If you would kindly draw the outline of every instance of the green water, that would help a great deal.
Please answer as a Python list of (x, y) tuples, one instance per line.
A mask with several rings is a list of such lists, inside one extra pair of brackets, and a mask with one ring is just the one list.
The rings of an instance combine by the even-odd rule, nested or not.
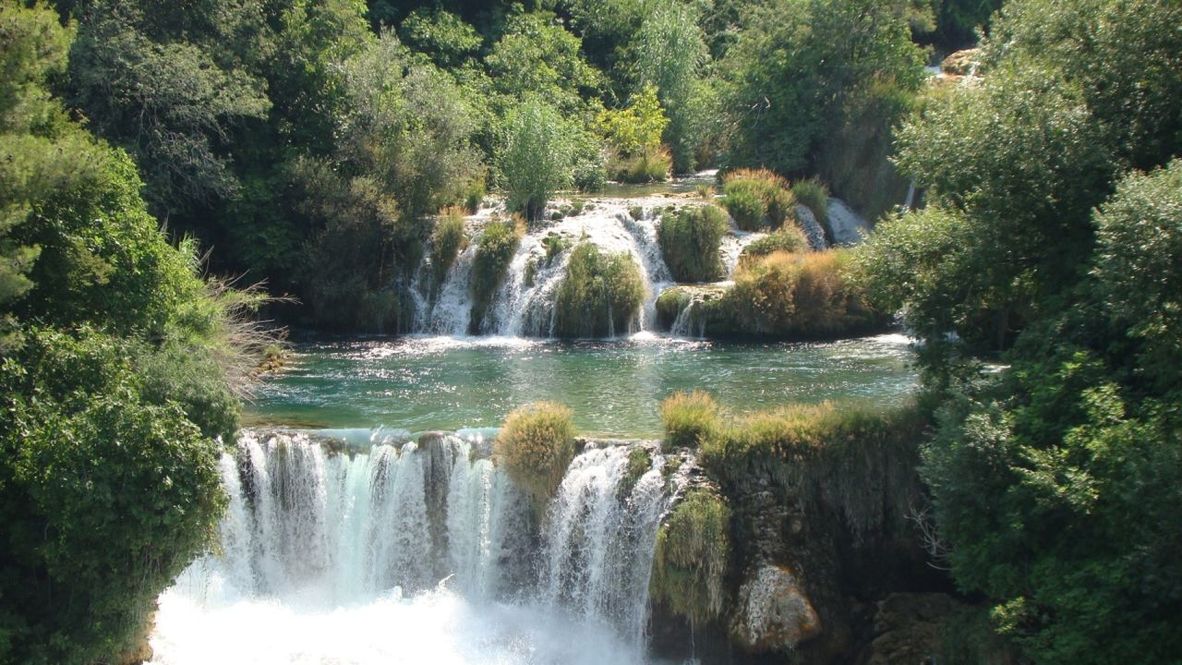
[(497, 426), (511, 409), (528, 402), (551, 399), (571, 406), (580, 433), (634, 437), (659, 435), (658, 402), (673, 391), (701, 388), (711, 391), (722, 404), (744, 412), (797, 401), (810, 402), (846, 398), (893, 404), (905, 398), (917, 383), (905, 337), (889, 335), (821, 344), (777, 344), (743, 345), (650, 338), (580, 343), (510, 339), (417, 338), (300, 345), (289, 368), (263, 385), (248, 415), (248, 423), (310, 428), (371, 428), (379, 426), (414, 431)]

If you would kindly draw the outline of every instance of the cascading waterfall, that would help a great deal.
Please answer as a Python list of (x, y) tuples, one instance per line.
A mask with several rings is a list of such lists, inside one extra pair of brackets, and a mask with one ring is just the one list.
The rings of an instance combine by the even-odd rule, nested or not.
[[(640, 267), (648, 296), (636, 323), (639, 330), (651, 330), (655, 324), (655, 301), (660, 292), (671, 280), (657, 241), (657, 221), (653, 200), (598, 200), (589, 203), (586, 210), (528, 233), (521, 241), (510, 263), (504, 282), (494, 296), (481, 329), (485, 335), (547, 337), (553, 332), (553, 307), (557, 290), (564, 278), (571, 248), (581, 242), (591, 242), (609, 253), (627, 253)], [(477, 243), (471, 243), (450, 268), (434, 299), (429, 298), (425, 287), (428, 270), (421, 268), (414, 289), (416, 310), (413, 328), (417, 333), (463, 335), (469, 331), (471, 310), (471, 274)], [(550, 237), (562, 239), (567, 248), (555, 255), (547, 253), (547, 243)], [(640, 219), (634, 219), (629, 209), (645, 210)]]
[[(537, 662), (513, 655), (523, 640), (560, 650), (572, 648), (568, 640), (535, 626), (521, 626), (518, 635), (500, 635), (525, 617), (563, 617), (610, 651), (613, 662), (640, 662), (643, 658), (649, 572), (658, 523), (669, 502), (661, 455), (653, 455), (651, 466), (640, 478), (626, 479), (630, 447), (617, 445), (589, 446), (571, 465), (541, 525), (530, 503), (484, 455), (488, 448), (470, 437), (432, 433), (400, 445), (378, 444), (367, 450), (341, 450), (312, 441), (304, 434), (246, 432), (241, 436), (235, 454), (224, 454), (220, 464), (229, 507), (220, 528), (221, 548), (193, 564), (162, 599), (156, 639), (158, 665), (200, 662), (183, 638), (188, 625), (255, 612), (296, 622), (308, 617), (338, 617), (342, 612), (368, 618), (381, 607), (393, 617), (412, 610), (471, 613), (468, 604), (482, 604), (498, 615), (490, 639), (496, 662)], [(330, 661), (342, 663), (417, 662), (389, 657), (412, 652), (413, 635), (382, 651), (382, 660), (364, 654)], [(489, 645), (454, 646), (462, 653), (456, 662), (472, 662), (463, 650)], [(318, 660), (281, 660), (241, 662), (330, 662)]]

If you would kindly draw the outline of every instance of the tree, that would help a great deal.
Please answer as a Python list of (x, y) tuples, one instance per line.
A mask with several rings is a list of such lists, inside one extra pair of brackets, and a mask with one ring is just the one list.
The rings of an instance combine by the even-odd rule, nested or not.
[(6, 325), (0, 372), (0, 519), (5, 525), (0, 544), (0, 661), (38, 664), (111, 662), (143, 639), (156, 597), (209, 542), (224, 503), (217, 463), (221, 450), (216, 438), (234, 435), (239, 404), (230, 390), (251, 362), (239, 342), (250, 328), (234, 321), (234, 311), (253, 298), (201, 280), (193, 246), (173, 247), (161, 235), (140, 194), (143, 185), (130, 158), (70, 122), (48, 90), (48, 79), (63, 66), (70, 34), (45, 5), (0, 4), (0, 32), (16, 38), (0, 43), (0, 88), (6, 92), (0, 114), (0, 206), (4, 272), (0, 316)]
[[(875, 215), (883, 204), (874, 205), (873, 190), (882, 187), (879, 172), (890, 165), (885, 160), (886, 147), (867, 148), (862, 137), (877, 136), (880, 144), (890, 146), (890, 128), (908, 108), (894, 99), (914, 96), (923, 82), (924, 52), (910, 40), (911, 3), (904, 0), (881, 2), (874, 0), (778, 0), (751, 7), (745, 15), (743, 32), (718, 67), (725, 84), (722, 96), (731, 131), (728, 161), (733, 166), (765, 166), (785, 175), (822, 172), (829, 177), (844, 176), (845, 182), (834, 190)], [(862, 164), (860, 154), (879, 154), (878, 159)]]
[(536, 98), (530, 97), (506, 121), (506, 131), (498, 162), (508, 196), (508, 208), (520, 212), (529, 220), (540, 219), (548, 200), (554, 191), (567, 187), (572, 183), (574, 158), (571, 128), (558, 111)]
[(691, 172), (697, 164), (697, 149), (704, 141), (703, 133), (705, 123), (702, 116), (710, 110), (700, 107), (704, 96), (700, 90), (702, 74), (709, 57), (702, 30), (698, 25), (699, 12), (693, 5), (663, 0), (644, 19), (630, 47), (635, 59), (635, 76), (641, 86), (655, 86), (661, 103), (668, 113), (669, 121), (664, 134), (666, 142), (672, 149), (675, 172), (682, 173)]

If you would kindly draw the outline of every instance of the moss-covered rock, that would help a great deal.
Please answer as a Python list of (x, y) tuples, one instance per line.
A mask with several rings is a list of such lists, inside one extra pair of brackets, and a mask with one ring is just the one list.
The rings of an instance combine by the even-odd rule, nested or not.
[(519, 220), (512, 221), (494, 221), (486, 225), (478, 239), (470, 283), (472, 292), (472, 306), (469, 329), (471, 333), (476, 334), (480, 332), (487, 310), (492, 298), (503, 282), (509, 265), (524, 234), (524, 224)]
[(726, 602), (725, 578), (729, 565), (731, 549), (730, 536), (730, 511), (724, 499), (718, 494), (705, 488), (694, 488), (679, 502), (659, 529), (655, 547), (650, 592), (651, 598), (675, 614), (685, 618), (693, 625), (717, 619), (722, 615)]
[(809, 250), (809, 244), (802, 231), (795, 227), (786, 226), (744, 246), (740, 256), (740, 265), (754, 265), (755, 260), (769, 255), (775, 252), (797, 253)]
[(494, 459), (497, 465), (504, 469), (516, 486), (529, 496), (540, 515), (558, 487), (576, 451), (572, 413), (567, 406), (551, 402), (537, 402), (516, 409), (507, 416), (494, 443)]
[(756, 231), (768, 228), (778, 228), (787, 220), (791, 219), (795, 209), (795, 199), (786, 180), (767, 169), (739, 169), (727, 174), (724, 178), (723, 188), (724, 194), (723, 203), (740, 228), (747, 231)]
[(723, 334), (710, 326), (711, 321), (730, 327), (737, 335), (799, 340), (812, 339), (830, 339), (861, 335), (884, 329), (890, 319), (871, 306), (864, 293), (848, 276), (849, 253), (843, 249), (824, 252), (806, 253), (775, 252), (742, 265), (735, 275), (735, 285), (724, 297), (710, 304), (706, 328), (708, 333)]
[(617, 487), (617, 495), (619, 499), (624, 500), (630, 495), (642, 476), (652, 468), (652, 455), (648, 449), (642, 446), (634, 446), (629, 452), (628, 461), (623, 477)]
[(699, 390), (687, 392), (678, 392), (666, 398), (661, 404), (660, 409), (661, 417), (666, 435), (663, 444), (665, 450), (681, 447), (696, 448), (717, 431), (720, 425), (718, 405), (709, 393)]
[(468, 242), (465, 231), (463, 211), (457, 208), (446, 208), (437, 218), (430, 240), (430, 255), (436, 288), (441, 284), (459, 254)]
[(628, 253), (613, 254), (601, 252), (593, 243), (583, 243), (574, 249), (568, 263), (565, 277), (558, 288), (555, 304), (554, 331), (559, 338), (587, 338), (612, 336), (629, 332), (645, 296), (644, 283), (639, 268)]
[(658, 229), (658, 240), (665, 262), (677, 282), (710, 282), (724, 277), (724, 269), (719, 252), (721, 241), (728, 228), (726, 214), (716, 206), (708, 205), (683, 208), (663, 216)]

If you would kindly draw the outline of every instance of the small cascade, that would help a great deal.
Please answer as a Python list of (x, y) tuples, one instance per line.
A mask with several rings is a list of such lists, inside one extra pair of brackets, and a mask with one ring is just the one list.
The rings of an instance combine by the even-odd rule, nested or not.
[(672, 336), (686, 338), (705, 338), (705, 318), (697, 315), (697, 311), (700, 300), (696, 297), (690, 299), (686, 306), (680, 310), (672, 324), (669, 331)]
[[(494, 297), (481, 327), (482, 335), (548, 337), (553, 333), (554, 300), (565, 274), (571, 250), (580, 242), (591, 242), (607, 253), (628, 253), (639, 267), (648, 294), (635, 326), (639, 331), (655, 330), (655, 302), (660, 290), (672, 281), (662, 256), (657, 239), (657, 208), (668, 203), (664, 197), (654, 199), (609, 199), (589, 201), (581, 212), (544, 225), (529, 232), (520, 242), (507, 270), (504, 281)], [(433, 299), (427, 286), (430, 272), (425, 264), (417, 273), (414, 302), (416, 310), (412, 330), (419, 334), (467, 335), (471, 313), (471, 273), (477, 247), (474, 241), (455, 261)], [(643, 211), (639, 218), (633, 217), (633, 211)]]
[(640, 653), (644, 647), (649, 577), (658, 523), (669, 502), (661, 455), (653, 455), (650, 467), (637, 477), (627, 478), (631, 446), (593, 444), (573, 461), (543, 521), (526, 498), (473, 441), (453, 434), (430, 433), (400, 445), (382, 443), (357, 451), (319, 443), (302, 434), (243, 432), (235, 452), (225, 454), (219, 462), (230, 506), (220, 528), (221, 547), (189, 567), (172, 591), (201, 607), (220, 608), (263, 601), (320, 612), (400, 599), (427, 597), (444, 588), (471, 602), (506, 602), (599, 624)]
[(586, 451), (572, 462), (550, 509), (546, 539), (546, 556), (542, 595), (549, 604), (565, 604), (586, 619), (611, 623), (638, 643), (642, 642), (646, 617), (648, 585), (657, 528), (666, 500), (662, 475), (663, 458), (655, 455), (653, 464), (623, 497), (619, 493), (629, 463), (629, 448), (614, 446)]

